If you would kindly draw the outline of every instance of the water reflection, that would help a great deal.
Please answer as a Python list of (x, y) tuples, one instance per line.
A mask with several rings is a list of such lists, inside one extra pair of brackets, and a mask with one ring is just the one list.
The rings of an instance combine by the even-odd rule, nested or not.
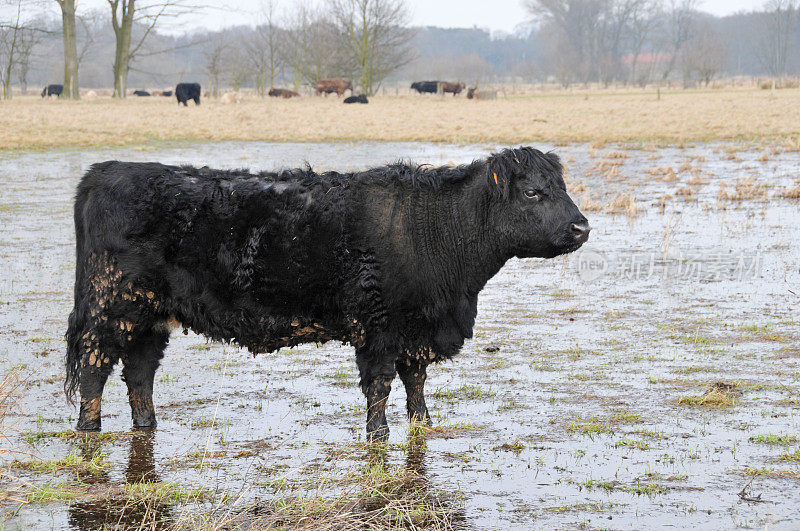
[(432, 528), (441, 529), (462, 529), (468, 527), (464, 511), (459, 502), (451, 492), (440, 489), (429, 477), (426, 464), (427, 456), (427, 442), (424, 435), (409, 436), (405, 448), (405, 463), (399, 470), (391, 465), (392, 449), (384, 444), (368, 449), (365, 459), (370, 477), (365, 480), (365, 490), (360, 509), (365, 513), (382, 513), (384, 518), (389, 518), (382, 522), (390, 527)]
[[(107, 497), (97, 500), (77, 502), (70, 505), (68, 511), (68, 521), (71, 528), (81, 530), (124, 527), (134, 525), (138, 527), (155, 528), (163, 527), (172, 517), (172, 507), (146, 495), (147, 486), (161, 481), (155, 467), (154, 451), (155, 443), (155, 434), (153, 430), (134, 432), (131, 437), (125, 476), (126, 484), (121, 486), (107, 485)], [(80, 450), (85, 457), (96, 455), (100, 443), (92, 437), (87, 437), (80, 443)], [(102, 477), (95, 477), (94, 482), (108, 481), (108, 474), (104, 473)], [(140, 491), (135, 497), (129, 496), (130, 490)]]

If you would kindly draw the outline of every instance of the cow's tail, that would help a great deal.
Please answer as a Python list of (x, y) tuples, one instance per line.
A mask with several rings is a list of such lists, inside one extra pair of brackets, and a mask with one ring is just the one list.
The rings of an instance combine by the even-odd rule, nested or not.
[(67, 345), (66, 356), (66, 376), (64, 384), (64, 390), (68, 401), (72, 404), (79, 381), (82, 352), (82, 335), (88, 319), (87, 296), (87, 272), (88, 262), (85, 250), (85, 242), (86, 238), (82, 212), (87, 197), (80, 186), (74, 208), (74, 214), (76, 245), (76, 278), (74, 290), (75, 305), (69, 316), (67, 331), (65, 337)]

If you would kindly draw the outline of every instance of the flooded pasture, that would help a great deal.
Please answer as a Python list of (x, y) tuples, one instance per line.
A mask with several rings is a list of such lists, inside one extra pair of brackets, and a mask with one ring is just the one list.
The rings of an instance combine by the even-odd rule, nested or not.
[[(471, 528), (648, 528), (657, 525), (710, 528), (800, 526), (800, 206), (800, 152), (769, 146), (723, 143), (659, 149), (580, 145), (556, 146), (566, 166), (569, 190), (594, 227), (588, 244), (576, 254), (551, 260), (511, 260), (481, 293), (475, 336), (453, 362), (431, 367), (426, 387), (434, 428), (408, 427), (404, 391), (396, 379), (387, 412), (392, 436), (385, 449), (364, 446), (364, 408), (352, 348), (335, 344), (307, 345), (253, 358), (248, 352), (175, 331), (156, 379), (154, 399), (160, 426), (152, 432), (132, 432), (125, 387), (116, 370), (105, 389), (103, 433), (77, 437), (72, 430), (78, 413), (62, 395), (64, 335), (74, 279), (74, 239), (71, 208), (76, 182), (91, 163), (111, 159), (178, 163), (258, 170), (310, 164), (316, 169), (351, 170), (402, 159), (435, 164), (470, 162), (497, 147), (403, 143), (309, 144), (223, 143), (144, 148), (72, 150), (4, 155), (0, 160), (0, 379), (5, 375), (0, 444), (0, 516), (3, 528), (95, 528), (103, 526), (246, 525), (272, 514), (305, 511), (310, 520), (269, 520), (276, 525), (384, 525)], [(323, 503), (329, 500), (350, 500), (344, 510)]]

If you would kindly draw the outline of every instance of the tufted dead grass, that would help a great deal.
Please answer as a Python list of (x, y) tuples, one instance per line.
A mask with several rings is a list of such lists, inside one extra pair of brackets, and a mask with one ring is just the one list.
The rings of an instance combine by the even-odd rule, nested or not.
[[(591, 142), (594, 146), (604, 146), (606, 142), (682, 143), (727, 139), (778, 139), (784, 149), (800, 149), (800, 89), (788, 89), (775, 93), (749, 89), (724, 90), (663, 92), (660, 101), (651, 92), (562, 92), (507, 96), (491, 101), (403, 95), (373, 97), (369, 105), (343, 105), (340, 98), (307, 96), (288, 100), (247, 96), (235, 106), (206, 100), (199, 107), (180, 108), (172, 98), (131, 98), (120, 102), (107, 97), (77, 101), (45, 100), (33, 95), (0, 102), (0, 150), (39, 149), (68, 146), (137, 145), (163, 141), (359, 141), (423, 141), (469, 143)], [(605, 155), (607, 161), (623, 161), (613, 152)]]
[(612, 214), (624, 214), (631, 217), (635, 216), (644, 209), (637, 205), (634, 197), (627, 193), (620, 193), (615, 196), (606, 207), (606, 212)]

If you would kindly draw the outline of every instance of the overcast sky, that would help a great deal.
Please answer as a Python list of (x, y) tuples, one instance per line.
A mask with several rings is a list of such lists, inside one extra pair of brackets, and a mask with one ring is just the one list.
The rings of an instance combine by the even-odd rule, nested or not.
[[(412, 25), (427, 25), (443, 27), (477, 27), (512, 32), (518, 24), (526, 21), (527, 15), (520, 0), (406, 0), (412, 12)], [(262, 0), (226, 0), (224, 9), (211, 9), (184, 20), (187, 28), (202, 27), (217, 29), (227, 26), (245, 24), (254, 24), (257, 20)], [(749, 11), (760, 8), (765, 0), (700, 0), (700, 9), (716, 15), (725, 15), (741, 11)], [(108, 9), (107, 0), (77, 0), (79, 9), (94, 7)], [(301, 0), (274, 0), (278, 11), (290, 7)], [(206, 5), (213, 5), (217, 2), (206, 2)]]

